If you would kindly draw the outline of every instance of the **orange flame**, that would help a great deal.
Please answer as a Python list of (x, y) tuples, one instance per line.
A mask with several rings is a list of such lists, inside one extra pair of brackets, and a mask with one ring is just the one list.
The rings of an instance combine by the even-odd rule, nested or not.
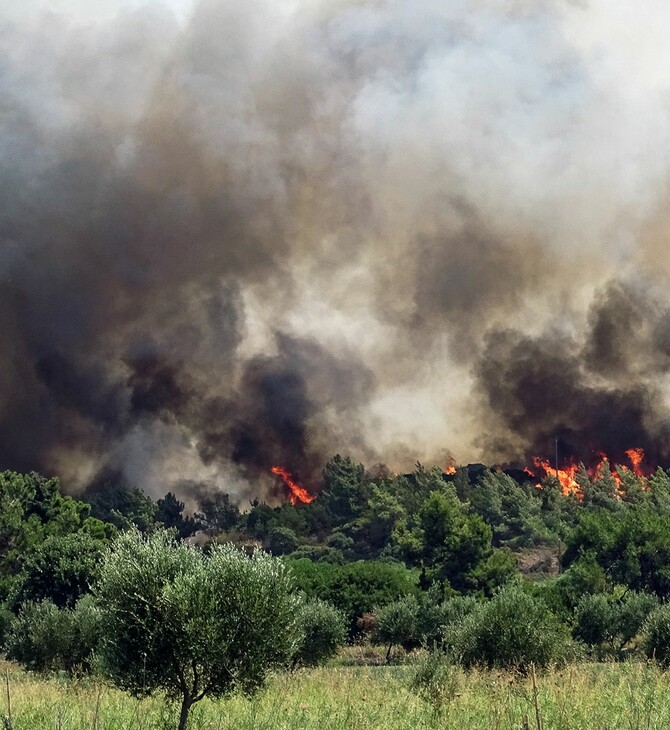
[[(561, 485), (564, 494), (574, 494), (578, 497), (582, 496), (580, 487), (575, 478), (580, 466), (576, 464), (570, 464), (563, 469), (552, 467), (549, 461), (535, 457), (533, 461), (536, 466), (542, 468), (546, 476), (557, 477)], [(606, 454), (598, 452), (599, 461), (596, 466), (587, 469), (588, 476), (593, 478), (600, 474), (604, 475), (610, 473), (617, 486), (622, 487), (623, 481), (617, 470), (611, 468), (610, 462)], [(633, 473), (638, 477), (643, 478), (647, 476), (641, 466), (644, 459), (644, 450), (640, 448), (630, 448), (626, 453), (631, 463)], [(535, 478), (541, 476), (526, 469), (525, 471)], [(629, 467), (622, 465), (620, 469), (629, 472)], [(537, 487), (542, 487), (538, 483)]]
[(307, 504), (311, 503), (316, 498), (306, 490), (298, 485), (292, 478), (289, 472), (280, 466), (273, 466), (271, 470), (273, 474), (279, 476), (290, 491), (289, 498), (291, 503), (295, 505), (299, 502)]
[(445, 474), (450, 475), (455, 474), (457, 470), (455, 466), (451, 464), (444, 468), (444, 472)]
[(535, 465), (542, 468), (547, 476), (552, 476), (558, 479), (564, 494), (576, 493), (575, 494), (581, 493), (579, 485), (574, 478), (578, 470), (578, 466), (574, 464), (568, 466), (564, 469), (557, 469), (551, 466), (548, 461), (535, 456), (534, 461)]
[(641, 464), (644, 458), (644, 450), (641, 448), (634, 448), (626, 451), (626, 453), (631, 462), (633, 471), (636, 476), (641, 477), (645, 476), (643, 471), (641, 467)]

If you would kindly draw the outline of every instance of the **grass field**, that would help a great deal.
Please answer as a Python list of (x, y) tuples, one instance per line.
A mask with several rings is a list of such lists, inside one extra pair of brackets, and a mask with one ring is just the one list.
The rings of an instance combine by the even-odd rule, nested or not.
[[(444, 728), (506, 730), (537, 727), (531, 680), (500, 673), (454, 671), (449, 691), (439, 711), (407, 689), (413, 667), (362, 667), (339, 665), (274, 677), (265, 691), (253, 699), (234, 698), (216, 703), (205, 700), (193, 709), (192, 730), (355, 730)], [(640, 663), (573, 666), (538, 677), (538, 701), (544, 730), (565, 728), (646, 730), (670, 728), (670, 677), (651, 665)], [(2, 668), (8, 679), (13, 730), (161, 730), (174, 727), (174, 711), (158, 698), (137, 701), (101, 683), (90, 680), (75, 682), (55, 679), (45, 680), (28, 675), (9, 663)], [(7, 685), (3, 681), (0, 717), (7, 716)]]

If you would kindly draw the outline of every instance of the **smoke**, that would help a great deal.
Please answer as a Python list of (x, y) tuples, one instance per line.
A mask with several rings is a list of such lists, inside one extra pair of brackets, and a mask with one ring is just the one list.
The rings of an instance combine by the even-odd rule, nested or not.
[(240, 496), (272, 493), (271, 465), (279, 463), (312, 487), (325, 460), (339, 450), (370, 463), (386, 461), (399, 468), (452, 451), (459, 460), (522, 461), (529, 453), (550, 454), (557, 434), (563, 454), (586, 459), (596, 449), (618, 458), (626, 448), (644, 446), (652, 459), (668, 463), (668, 329), (667, 182), (670, 169), (670, 53), (662, 29), (669, 10), (658, 0), (649, 5), (566, 2), (285, 0), (80, 3), (25, 1), (0, 12), (0, 284), (0, 467), (57, 472), (73, 490), (116, 470), (154, 494), (190, 481), (217, 485)]
[(532, 337), (513, 330), (499, 330), (488, 334), (483, 356), (478, 364), (478, 381), (485, 396), (485, 405), (497, 415), (497, 437), (489, 444), (503, 460), (514, 452), (526, 456), (550, 454), (557, 437), (563, 458), (592, 464), (595, 455), (604, 452), (616, 463), (626, 463), (626, 451), (634, 446), (643, 448), (651, 464), (670, 463), (670, 436), (662, 386), (670, 370), (670, 353), (667, 349), (667, 333), (670, 322), (670, 309), (648, 294), (618, 283), (611, 283), (597, 294), (589, 314), (586, 335), (582, 343), (558, 332)]

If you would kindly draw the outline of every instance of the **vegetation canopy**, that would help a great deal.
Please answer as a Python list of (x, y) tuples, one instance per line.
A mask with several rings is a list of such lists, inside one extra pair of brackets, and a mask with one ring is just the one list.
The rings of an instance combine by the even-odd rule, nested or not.
[(179, 542), (167, 532), (161, 531), (146, 538), (134, 531), (122, 535), (110, 550), (102, 564), (95, 594), (105, 628), (101, 651), (104, 668), (111, 679), (120, 687), (139, 697), (163, 690), (168, 697), (181, 702), (179, 730), (186, 729), (190, 708), (205, 696), (219, 697), (238, 691), (249, 694), (261, 687), (270, 668), (287, 664), (294, 652), (300, 635), (297, 619), (298, 599), (292, 592), (292, 582), (286, 567), (279, 561), (258, 551), (250, 557), (232, 545), (216, 546), (206, 555), (193, 546)]

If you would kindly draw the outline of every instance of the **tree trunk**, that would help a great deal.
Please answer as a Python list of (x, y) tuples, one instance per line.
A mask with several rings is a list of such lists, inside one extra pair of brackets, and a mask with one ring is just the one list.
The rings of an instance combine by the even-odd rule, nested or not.
[(189, 714), (191, 707), (193, 703), (188, 695), (184, 695), (181, 706), (180, 717), (179, 721), (178, 730), (187, 730)]

